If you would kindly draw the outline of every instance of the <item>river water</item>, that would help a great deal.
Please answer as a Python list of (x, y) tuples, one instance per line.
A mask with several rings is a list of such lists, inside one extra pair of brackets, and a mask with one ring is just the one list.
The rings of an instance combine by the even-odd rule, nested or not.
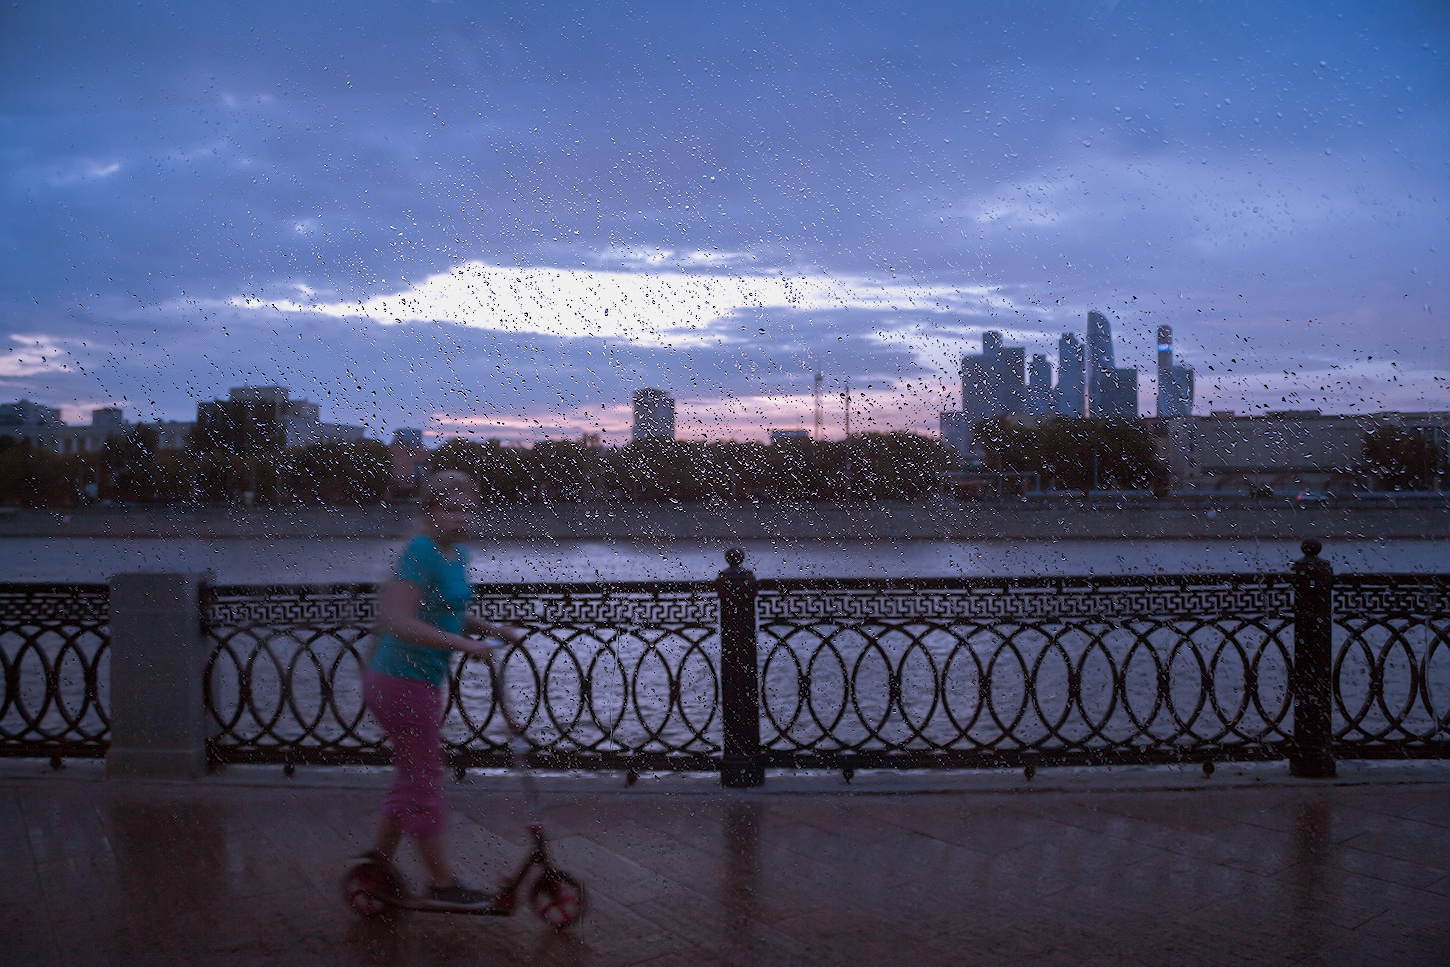
[[(956, 540), (738, 542), (757, 577), (903, 577), (1100, 575), (1145, 573), (1284, 572), (1300, 554), (1297, 541), (1240, 539), (1163, 540), (964, 541)], [(168, 539), (0, 538), (0, 582), (104, 582), (113, 574), (134, 571), (210, 571), (218, 584), (304, 584), (382, 581), (403, 540), (373, 538), (182, 540)], [(472, 545), (472, 577), (480, 582), (640, 580), (701, 580), (713, 578), (723, 566), (724, 541), (541, 540), (506, 541)], [(1450, 544), (1442, 540), (1359, 540), (1331, 542), (1324, 553), (1339, 572), (1432, 572), (1450, 570)]]

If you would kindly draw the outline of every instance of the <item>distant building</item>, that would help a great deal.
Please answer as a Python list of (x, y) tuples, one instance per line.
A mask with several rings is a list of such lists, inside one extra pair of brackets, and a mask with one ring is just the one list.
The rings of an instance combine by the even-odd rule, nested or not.
[(1053, 390), (1051, 364), (1045, 354), (1033, 354), (1028, 370), (1028, 378), (1026, 394), (1026, 413), (1035, 416), (1044, 416), (1053, 410)]
[(189, 423), (170, 421), (136, 425), (125, 419), (124, 410), (118, 407), (102, 407), (91, 410), (91, 424), (66, 424), (61, 418), (59, 409), (23, 400), (16, 403), (0, 404), (0, 435), (27, 441), (31, 446), (61, 455), (95, 453), (103, 451), (109, 439), (122, 436), (139, 426), (144, 426), (155, 432), (159, 449), (180, 449), (186, 446), (192, 427)]
[(1161, 418), (1185, 417), (1192, 414), (1194, 392), (1194, 370), (1174, 363), (1171, 326), (1164, 325), (1158, 328), (1157, 353), (1157, 415)]
[(59, 409), (34, 402), (26, 399), (12, 403), (0, 404), (0, 433), (13, 428), (52, 428), (65, 426)]
[(1444, 440), (1450, 427), (1450, 416), (1444, 413), (1390, 412), (1367, 415), (1325, 415), (1316, 410), (1285, 410), (1249, 417), (1219, 410), (1207, 416), (1186, 416), (1162, 420), (1164, 455), (1176, 490), (1184, 492), (1220, 492), (1292, 494), (1304, 490), (1341, 494), (1372, 488), (1377, 484), (1364, 467), (1363, 450), (1366, 435), (1387, 424), (1396, 424), (1437, 442)]
[(1083, 344), (1074, 333), (1065, 333), (1060, 336), (1058, 344), (1058, 374), (1054, 397), (1054, 409), (1060, 415), (1072, 417), (1085, 416), (1086, 394), (1085, 382), (1086, 360)]
[(222, 447), (234, 449), (239, 453), (275, 450), (334, 442), (355, 442), (364, 439), (363, 427), (320, 422), (320, 405), (306, 400), (291, 400), (289, 389), (279, 386), (231, 387), (227, 400), (215, 400), (199, 403), (197, 413), (198, 445), (204, 448)]
[(637, 442), (649, 439), (662, 439), (673, 440), (675, 435), (675, 401), (669, 394), (656, 389), (648, 388), (636, 392), (633, 397), (633, 418), (632, 441)]
[(978, 355), (963, 355), (961, 365), (962, 395), (962, 411), (970, 415), (973, 424), (983, 419), (992, 419), (1008, 413), (1021, 414), (1026, 408), (1026, 386), (1024, 380), (1025, 349), (1021, 347), (1005, 347), (1000, 332), (988, 331), (982, 335), (983, 352)]
[(1138, 418), (1139, 372), (1134, 368), (1115, 368), (1100, 375), (1098, 386), (1098, 394), (1090, 412), (1092, 418), (1132, 420)]
[(940, 415), (940, 440), (948, 452), (948, 460), (953, 468), (958, 468), (981, 461), (981, 455), (974, 444), (974, 425), (969, 419), (969, 414), (962, 411), (942, 411)]
[(412, 497), (417, 491), (427, 474), (429, 454), (423, 443), (423, 433), (421, 429), (404, 428), (395, 430), (389, 450), (391, 464), (392, 492), (394, 497)]
[(804, 429), (791, 429), (787, 430), (769, 430), (770, 445), (774, 446), (789, 441), (812, 439), (812, 432)]
[(1104, 314), (1094, 310), (1088, 313), (1087, 338), (1088, 417), (1107, 419), (1137, 419), (1138, 372), (1133, 368), (1116, 368), (1110, 323)]

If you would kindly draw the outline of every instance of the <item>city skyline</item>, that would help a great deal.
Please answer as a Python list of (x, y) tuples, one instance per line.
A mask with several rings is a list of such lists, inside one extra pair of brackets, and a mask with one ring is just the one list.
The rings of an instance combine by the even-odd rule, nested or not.
[(956, 360), (987, 331), (1054, 362), (1059, 335), (1096, 307), (1114, 327), (1117, 365), (1141, 372), (1137, 408), (1154, 411), (1158, 327), (1173, 328), (1176, 360), (1193, 368), (1198, 409), (1424, 410), (1443, 406), (1450, 374), (1443, 267), (1447, 13), (1435, 5), (1238, 4), (1207, 10), (1064, 1), (1031, 14), (992, 6), (712, 7), (631, 12), (606, 4), (581, 12), (369, 4), (348, 8), (153, 11), (94, 4), (15, 4), (0, 14), (0, 118), (9, 148), (0, 156), (0, 398), (58, 405), (73, 423), (95, 408), (123, 404), (130, 419), (181, 419), (234, 385), (286, 385), (321, 405), (326, 419), (387, 439), (398, 426), (519, 441), (596, 432), (621, 443), (630, 434), (632, 392), (649, 385), (673, 388), (681, 437), (747, 438), (764, 426), (811, 425), (812, 372), (823, 371), (827, 435), (840, 434), (844, 383), (852, 384), (853, 430), (932, 430), (955, 393)]

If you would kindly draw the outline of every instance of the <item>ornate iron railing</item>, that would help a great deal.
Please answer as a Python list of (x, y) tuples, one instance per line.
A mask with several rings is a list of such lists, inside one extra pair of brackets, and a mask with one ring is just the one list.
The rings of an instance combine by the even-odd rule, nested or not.
[[(765, 766), (842, 769), (1148, 762), (1221, 761), (1288, 757), (1297, 775), (1332, 774), (1334, 758), (1450, 757), (1450, 576), (1334, 575), (1311, 541), (1291, 574), (976, 580), (756, 580), (735, 555), (717, 582), (479, 585), (473, 609), (488, 619), (522, 626), (528, 636), (503, 656), (504, 680), (537, 764), (556, 768), (719, 769), (731, 784), (757, 783)], [(211, 654), (201, 691), (216, 732), (207, 747), (214, 762), (383, 763), (390, 757), (385, 737), (362, 707), (360, 678), (371, 644), (376, 589), (368, 585), (203, 588), (200, 623)], [(103, 585), (0, 585), (0, 756), (102, 757), (110, 744), (108, 588)], [(445, 738), (455, 768), (503, 764), (508, 744), (486, 664), (460, 662), (449, 684)]]
[(1333, 736), (1336, 757), (1414, 757), (1450, 754), (1450, 576), (1382, 576), (1336, 575), (1333, 590)]
[(57, 766), (62, 758), (103, 758), (109, 744), (109, 659), (108, 586), (85, 584), (4, 584), (0, 586), (0, 665), (3, 669), (3, 692), (0, 696), (0, 756), (49, 757)]
[[(525, 641), (502, 654), (501, 666), (511, 705), (525, 726), (535, 762), (558, 767), (707, 768), (719, 747), (718, 680), (710, 655), (718, 638), (718, 604), (711, 584), (654, 582), (586, 585), (487, 585), (478, 587), (473, 610), (490, 621), (511, 623), (527, 630)], [(371, 643), (374, 589), (366, 584), (316, 588), (215, 587), (204, 591), (203, 629), (215, 644), (206, 679), (206, 700), (218, 731), (210, 746), (213, 760), (225, 762), (282, 761), (288, 763), (379, 762), (387, 760), (382, 733), (362, 709), (359, 681)], [(505, 763), (507, 739), (485, 662), (458, 662), (448, 688), (444, 732), (449, 758), (457, 768)]]
[(761, 641), (762, 745), (771, 764), (806, 766), (961, 766), (1018, 763), (1143, 762), (1281, 757), (1291, 736), (1288, 676), (1293, 654), (1292, 595), (1287, 578), (1254, 576), (1018, 580), (760, 581), (756, 610)]

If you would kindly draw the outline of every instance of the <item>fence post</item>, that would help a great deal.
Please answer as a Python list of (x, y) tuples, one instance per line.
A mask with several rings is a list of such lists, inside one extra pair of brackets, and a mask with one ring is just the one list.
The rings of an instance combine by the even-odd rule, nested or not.
[(1294, 732), (1290, 762), (1291, 774), (1298, 777), (1326, 778), (1335, 776), (1336, 768), (1331, 748), (1332, 734), (1332, 611), (1333, 569), (1329, 562), (1320, 558), (1322, 543), (1309, 538), (1300, 544), (1305, 557), (1293, 563), (1294, 651), (1291, 682), (1293, 697)]
[(756, 621), (756, 583), (754, 574), (743, 566), (744, 552), (733, 548), (726, 551), (727, 568), (719, 573), (716, 581), (720, 608), (721, 692), (723, 734), (722, 785), (729, 788), (747, 788), (763, 785), (764, 775), (760, 745), (759, 680)]
[(111, 744), (106, 757), (106, 775), (141, 778), (197, 778), (206, 771), (207, 712), (204, 706), (204, 674), (209, 656), (200, 626), (200, 590), (205, 574), (133, 573), (112, 576), (110, 583)]

